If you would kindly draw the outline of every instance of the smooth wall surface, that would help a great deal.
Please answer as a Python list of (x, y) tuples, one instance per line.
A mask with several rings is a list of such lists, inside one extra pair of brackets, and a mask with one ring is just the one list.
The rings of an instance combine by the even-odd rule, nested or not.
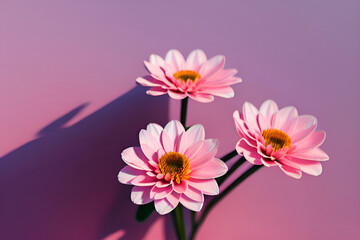
[(300, 114), (311, 114), (318, 118), (318, 128), (327, 131), (327, 138), (322, 148), (330, 155), (330, 161), (323, 163), (323, 173), (318, 177), (304, 175), (301, 180), (290, 179), (277, 168), (264, 168), (249, 179), (221, 202), (209, 216), (198, 234), (198, 239), (360, 239), (360, 191), (358, 185), (360, 181), (360, 162), (358, 158), (360, 110), (360, 5), (359, 1), (284, 1), (185, 1), (181, 2), (159, 1), (36, 1), (1, 0), (0, 6), (0, 239), (171, 239), (172, 225), (168, 218), (153, 216), (148, 223), (137, 224), (132, 217), (136, 210), (130, 200), (130, 188), (117, 183), (116, 174), (124, 164), (118, 156), (125, 147), (137, 144), (137, 132), (150, 121), (163, 123), (179, 117), (179, 103), (166, 97), (151, 97), (144, 94), (145, 88), (135, 86), (135, 78), (147, 74), (142, 62), (153, 52), (163, 56), (170, 48), (177, 48), (186, 55), (193, 49), (201, 48), (211, 57), (218, 54), (226, 55), (226, 67), (238, 69), (243, 82), (234, 87), (236, 95), (232, 100), (217, 98), (213, 103), (205, 104), (189, 101), (188, 124), (203, 123), (208, 137), (220, 139), (219, 156), (233, 150), (238, 137), (233, 124), (232, 113), (248, 100), (258, 106), (269, 97), (277, 102), (281, 108), (290, 105), (296, 106)]

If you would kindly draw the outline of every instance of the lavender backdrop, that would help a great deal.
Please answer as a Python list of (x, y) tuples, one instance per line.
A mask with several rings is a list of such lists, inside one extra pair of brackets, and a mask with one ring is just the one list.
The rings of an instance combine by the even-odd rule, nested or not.
[(208, 137), (221, 139), (219, 156), (233, 149), (238, 138), (231, 118), (233, 110), (240, 109), (245, 99), (259, 106), (266, 99), (275, 99), (281, 107), (295, 105), (301, 114), (312, 114), (318, 118), (319, 128), (328, 132), (323, 148), (330, 156), (330, 161), (323, 164), (323, 174), (319, 177), (305, 176), (299, 181), (287, 177), (276, 168), (262, 169), (222, 201), (209, 217), (198, 234), (199, 239), (360, 239), (360, 191), (358, 186), (360, 163), (355, 151), (360, 143), (360, 85), (360, 1), (309, 0), (301, 1), (187, 1), (181, 2), (159, 1), (89, 1), (1, 0), (0, 8), (0, 157), (0, 239), (172, 239), (171, 226), (166, 219), (154, 215), (149, 223), (137, 224), (132, 217), (136, 208), (130, 201), (130, 188), (116, 183), (116, 174), (123, 165), (118, 155), (125, 147), (137, 144), (137, 132), (151, 121), (162, 123), (179, 118), (179, 103), (164, 97), (155, 98), (144, 95), (145, 88), (135, 87), (135, 77), (147, 74), (142, 63), (152, 52), (164, 56), (168, 49), (177, 48), (185, 54), (196, 48), (202, 48), (210, 57), (221, 53), (227, 57), (226, 67), (238, 69), (244, 83), (235, 86), (236, 96), (230, 100), (217, 98), (212, 104), (189, 103), (189, 124), (203, 123)]

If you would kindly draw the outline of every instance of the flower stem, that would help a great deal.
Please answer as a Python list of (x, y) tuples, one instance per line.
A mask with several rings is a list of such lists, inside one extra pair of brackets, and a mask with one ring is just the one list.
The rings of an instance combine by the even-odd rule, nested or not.
[(192, 228), (196, 223), (196, 212), (194, 211), (190, 211), (191, 217), (191, 222)]
[(226, 174), (221, 177), (217, 179), (216, 180), (219, 186), (220, 186), (224, 183), (227, 178), (231, 176), (231, 174), (233, 174), (245, 161), (246, 163), (246, 159), (243, 157), (242, 157), (238, 159), (229, 170)]
[(233, 150), (233, 151), (229, 153), (220, 159), (223, 160), (225, 162), (238, 155), (237, 151), (235, 150)]
[[(183, 209), (181, 204), (177, 204), (179, 205), (173, 210), (173, 221), (174, 225), (177, 235), (178, 240), (185, 240), (187, 239), (186, 232), (185, 220), (184, 218)], [(181, 105), (181, 113), (180, 117), (181, 123), (186, 130), (187, 105), (188, 107), (188, 97), (187, 97), (182, 100)]]
[(187, 113), (188, 101), (188, 97), (187, 97), (183, 99), (182, 98), (181, 105), (181, 122), (184, 127), (185, 129), (186, 127), (186, 121)]
[(232, 183), (220, 194), (211, 201), (205, 209), (199, 220), (195, 226), (193, 227), (192, 232), (189, 240), (193, 240), (199, 228), (202, 224), (204, 221), (206, 217), (215, 205), (229, 193), (242, 182), (248, 177), (254, 173), (264, 165), (254, 165), (239, 177)]
[(183, 212), (182, 205), (179, 204), (173, 211), (173, 218), (174, 226), (176, 230), (178, 240), (186, 240), (186, 231), (184, 217)]

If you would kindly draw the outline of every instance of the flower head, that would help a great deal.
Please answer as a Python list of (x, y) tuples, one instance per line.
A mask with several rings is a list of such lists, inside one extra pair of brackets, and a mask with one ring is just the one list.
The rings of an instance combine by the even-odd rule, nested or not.
[(218, 55), (208, 60), (205, 54), (202, 50), (195, 50), (190, 53), (186, 60), (178, 50), (172, 49), (167, 52), (165, 59), (155, 54), (151, 54), (149, 62), (144, 61), (146, 67), (151, 75), (144, 78), (139, 77), (136, 81), (144, 86), (151, 87), (147, 94), (155, 96), (166, 94), (175, 99), (183, 99), (188, 96), (193, 99), (200, 102), (210, 102), (214, 100), (214, 96), (229, 98), (234, 97), (234, 92), (230, 85), (241, 82), (240, 78), (233, 76), (237, 73), (237, 69), (224, 69), (225, 57)]
[(214, 178), (219, 177), (226, 173), (227, 167), (225, 163), (219, 159), (215, 158), (218, 146), (218, 141), (213, 139), (205, 139), (205, 134), (203, 126), (199, 124), (193, 126), (186, 131), (180, 122), (173, 120), (168, 123), (164, 129), (157, 124), (152, 123), (148, 125), (146, 130), (141, 130), (139, 135), (140, 143), (140, 147), (132, 147), (125, 149), (122, 153), (122, 158), (127, 165), (119, 172), (118, 179), (121, 183), (135, 185), (132, 190), (131, 199), (135, 204), (145, 204), (155, 200), (155, 209), (161, 214), (165, 214), (171, 211), (180, 203), (187, 208), (194, 211), (199, 211), (202, 207), (204, 200), (203, 194), (210, 195), (215, 195), (219, 193), (219, 188)]
[(325, 131), (315, 131), (317, 124), (316, 118), (309, 115), (298, 116), (297, 108), (291, 107), (286, 107), (279, 110), (277, 104), (271, 100), (267, 100), (261, 106), (259, 110), (249, 102), (244, 102), (242, 115), (236, 110), (233, 115), (237, 131), (241, 137), (236, 146), (237, 152), (242, 155), (250, 162), (255, 165), (278, 166), (286, 174), (297, 179), (301, 178), (303, 172), (316, 176), (320, 175), (322, 171), (321, 161), (325, 161), (329, 159), (328, 155), (319, 148), (325, 139)]

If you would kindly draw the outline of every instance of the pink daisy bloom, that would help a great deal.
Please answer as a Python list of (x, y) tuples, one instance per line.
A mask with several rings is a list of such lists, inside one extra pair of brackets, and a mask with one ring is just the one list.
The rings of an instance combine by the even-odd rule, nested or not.
[(309, 115), (303, 115), (299, 116), (295, 107), (286, 107), (279, 110), (277, 104), (271, 100), (267, 100), (261, 106), (259, 110), (252, 104), (248, 102), (244, 102), (242, 115), (236, 110), (233, 115), (237, 131), (241, 137), (236, 146), (237, 152), (242, 155), (251, 163), (256, 165), (277, 166), (286, 174), (297, 179), (301, 178), (303, 172), (316, 176), (320, 175), (322, 171), (321, 161), (325, 161), (329, 159), (328, 155), (318, 147), (325, 141), (325, 131), (315, 131), (317, 124), (316, 118)]
[(205, 134), (203, 126), (199, 124), (193, 126), (186, 131), (179, 121), (173, 120), (168, 123), (164, 129), (157, 124), (152, 123), (148, 125), (146, 130), (141, 130), (139, 135), (140, 143), (140, 147), (132, 147), (125, 149), (122, 153), (122, 159), (127, 165), (122, 169), (118, 175), (118, 179), (121, 183), (135, 185), (132, 190), (131, 199), (135, 204), (146, 204), (154, 200), (157, 212), (163, 215), (171, 211), (180, 203), (187, 208), (194, 211), (200, 211), (204, 202), (204, 198), (203, 194), (210, 195), (216, 195), (220, 192), (218, 186), (214, 178), (219, 177), (226, 173), (227, 169), (226, 163), (215, 157), (218, 146), (218, 141), (213, 139), (205, 139)]
[(186, 60), (178, 50), (172, 49), (167, 52), (165, 59), (153, 53), (150, 57), (149, 62), (144, 61), (146, 67), (151, 75), (144, 78), (139, 77), (135, 80), (143, 86), (151, 87), (147, 94), (155, 96), (166, 94), (175, 99), (183, 99), (189, 97), (200, 102), (209, 102), (213, 101), (215, 96), (230, 98), (234, 97), (234, 92), (230, 85), (241, 82), (240, 78), (233, 76), (237, 73), (237, 69), (223, 69), (225, 64), (225, 57), (218, 55), (208, 60), (204, 52), (198, 49), (191, 52)]

